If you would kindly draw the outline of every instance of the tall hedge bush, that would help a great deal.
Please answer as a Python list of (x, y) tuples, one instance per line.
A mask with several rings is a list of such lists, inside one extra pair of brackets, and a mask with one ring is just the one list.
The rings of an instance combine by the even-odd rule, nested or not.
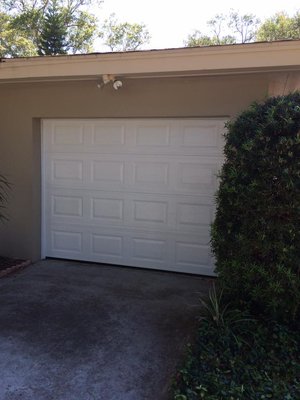
[(300, 91), (284, 96), (270, 98), (261, 104), (254, 103), (233, 121), (227, 124), (225, 151), (225, 162), (220, 175), (220, 185), (217, 194), (217, 208), (215, 220), (212, 227), (212, 245), (216, 258), (216, 269), (225, 292), (230, 299), (242, 306), (248, 306), (256, 312), (264, 313), (279, 319), (298, 319), (300, 312), (300, 151)]

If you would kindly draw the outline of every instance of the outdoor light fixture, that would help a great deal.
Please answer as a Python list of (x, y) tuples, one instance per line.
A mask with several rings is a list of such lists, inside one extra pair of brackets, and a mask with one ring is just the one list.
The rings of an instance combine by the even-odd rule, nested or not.
[(121, 88), (123, 84), (121, 80), (114, 80), (113, 84), (113, 88), (116, 90), (120, 89)]
[(102, 80), (99, 80), (97, 83), (97, 87), (100, 89), (104, 87), (106, 85), (110, 83), (112, 83), (112, 85), (115, 90), (119, 90), (123, 85), (123, 82), (119, 79), (115, 79), (117, 78), (113, 75), (109, 74), (105, 74), (103, 75), (102, 76)]

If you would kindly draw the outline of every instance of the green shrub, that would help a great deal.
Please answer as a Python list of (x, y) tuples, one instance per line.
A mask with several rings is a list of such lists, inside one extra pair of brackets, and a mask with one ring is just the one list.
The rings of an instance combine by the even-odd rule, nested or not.
[(299, 315), (300, 303), (300, 276), (299, 272), (300, 262), (300, 93), (296, 92), (286, 96), (270, 98), (262, 104), (253, 104), (249, 109), (238, 116), (235, 121), (228, 123), (225, 148), (225, 162), (220, 175), (220, 185), (217, 195), (217, 208), (216, 217), (212, 227), (212, 245), (216, 258), (216, 268), (226, 295), (241, 306), (249, 306), (252, 312), (267, 314), (275, 318), (296, 320)]
[(3, 220), (7, 219), (3, 211), (4, 211), (6, 200), (7, 202), (7, 190), (8, 190), (10, 186), (8, 181), (7, 180), (4, 176), (0, 174), (0, 221)]
[(238, 325), (229, 329), (227, 324), (218, 327), (213, 321), (203, 320), (200, 325), (196, 342), (193, 346), (189, 346), (186, 360), (175, 376), (173, 386), (173, 400), (260, 400), (264, 399), (285, 400), (296, 400), (300, 398), (300, 385), (299, 335), (295, 332), (282, 325), (272, 322), (249, 320), (242, 331)]

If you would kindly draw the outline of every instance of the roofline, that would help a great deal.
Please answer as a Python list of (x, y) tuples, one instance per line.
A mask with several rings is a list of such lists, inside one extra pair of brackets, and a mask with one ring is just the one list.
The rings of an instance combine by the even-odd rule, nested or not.
[(2, 59), (0, 63), (0, 83), (26, 81), (77, 80), (94, 79), (106, 74), (110, 74), (116, 76), (133, 78), (171, 76), (193, 76), (263, 72), (300, 71), (300, 40), (292, 40), (290, 41), (264, 42), (215, 46), (179, 48), (175, 49), (151, 50), (112, 53), (97, 53), (74, 55), (64, 55), (54, 56)]

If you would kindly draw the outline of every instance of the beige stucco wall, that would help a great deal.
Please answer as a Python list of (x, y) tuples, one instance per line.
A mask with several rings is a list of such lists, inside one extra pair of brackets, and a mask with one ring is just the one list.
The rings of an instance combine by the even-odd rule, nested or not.
[(5, 174), (13, 185), (7, 211), (10, 221), (0, 225), (0, 254), (4, 255), (37, 260), (40, 256), (41, 207), (40, 200), (41, 182), (40, 161), (40, 123), (41, 118), (138, 117), (200, 117), (233, 116), (255, 100), (261, 100), (267, 96), (269, 77), (265, 74), (183, 78), (137, 79), (123, 80), (123, 88), (116, 92), (109, 85), (99, 90), (95, 81), (47, 83), (24, 83), (0, 85), (0, 173)]

